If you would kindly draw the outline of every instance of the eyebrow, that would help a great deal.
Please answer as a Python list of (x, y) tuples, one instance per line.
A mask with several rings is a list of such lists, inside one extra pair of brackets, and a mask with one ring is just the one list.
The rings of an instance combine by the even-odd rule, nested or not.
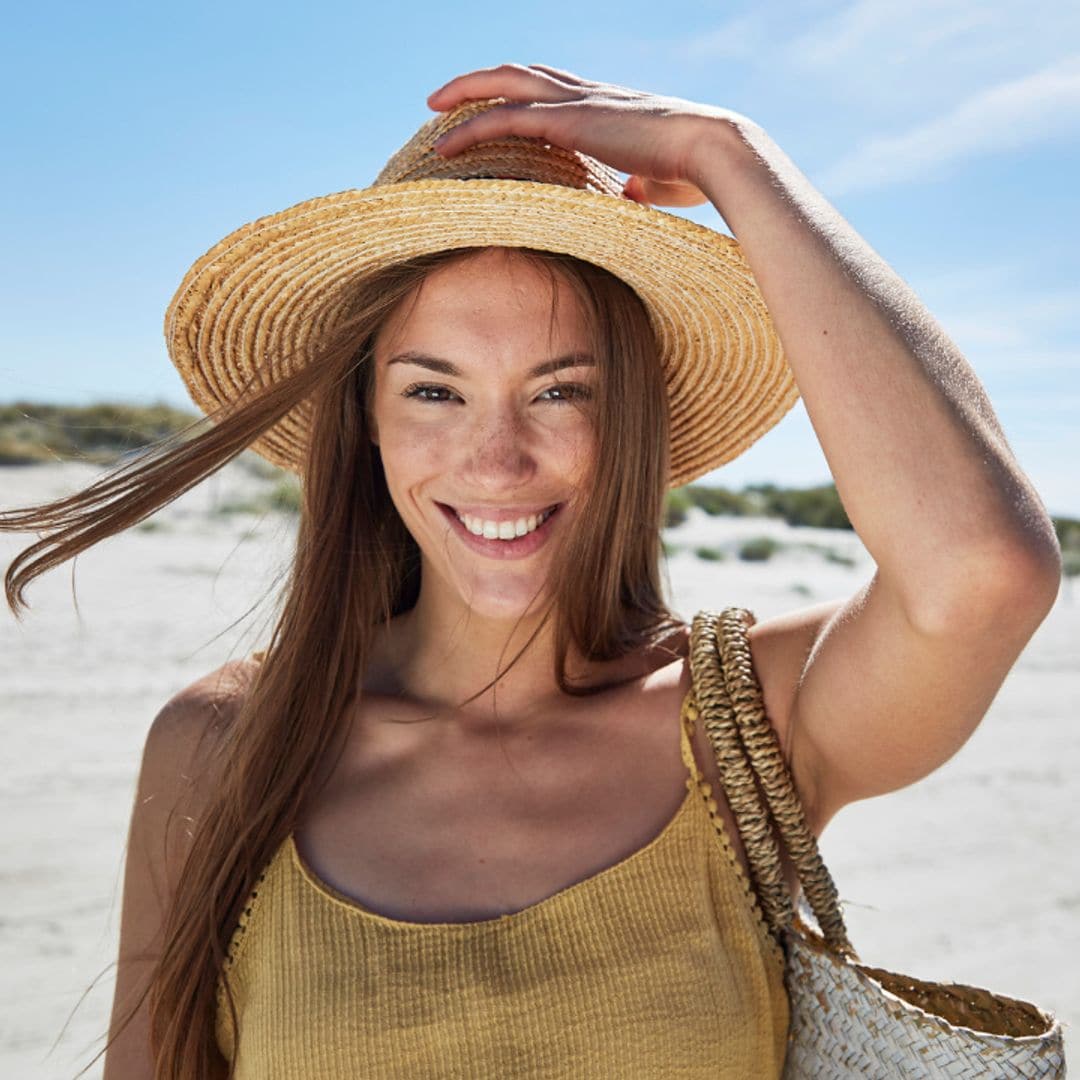
[[(393, 357), (388, 361), (387, 366), (399, 363), (410, 363), (449, 377), (465, 377), (465, 373), (451, 362), (413, 350), (409, 350)], [(581, 352), (572, 352), (537, 364), (528, 373), (528, 378), (538, 378), (569, 367), (585, 366), (596, 367), (595, 361), (589, 354)]]

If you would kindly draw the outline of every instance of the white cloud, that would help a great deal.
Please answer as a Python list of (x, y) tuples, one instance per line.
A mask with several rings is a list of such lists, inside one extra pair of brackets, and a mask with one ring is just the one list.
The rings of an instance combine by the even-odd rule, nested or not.
[(853, 191), (939, 177), (949, 166), (974, 157), (1020, 149), (1080, 129), (1080, 53), (1024, 77), (1004, 82), (979, 92), (938, 117), (898, 135), (872, 138), (814, 179), (826, 194), (836, 197)]
[(855, 0), (849, 4), (828, 0), (758, 0), (754, 4), (726, 5), (727, 21), (675, 39), (653, 38), (651, 48), (664, 50), (673, 61), (695, 67), (717, 61), (738, 61), (742, 74), (754, 76), (754, 86), (771, 85), (792, 105), (839, 107), (848, 118), (861, 114), (874, 119), (908, 115), (919, 109), (940, 109), (985, 87), (1051, 65), (1080, 47), (1080, 4), (1073, 0)]
[(862, 62), (871, 57), (879, 63), (887, 58), (893, 62), (908, 57), (924, 58), (935, 49), (964, 50), (978, 40), (980, 31), (985, 35), (1001, 31), (1018, 3), (989, 0), (978, 4), (967, 0), (859, 0), (835, 13), (833, 18), (816, 23), (811, 29), (788, 42), (787, 52), (807, 68), (832, 68), (836, 65)]

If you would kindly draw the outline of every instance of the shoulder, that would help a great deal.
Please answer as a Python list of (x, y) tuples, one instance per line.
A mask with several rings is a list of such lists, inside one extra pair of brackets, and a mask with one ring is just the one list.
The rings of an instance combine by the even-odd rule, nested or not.
[(148, 746), (168, 748), (174, 751), (188, 749), (194, 751), (210, 737), (224, 734), (250, 689), (259, 668), (257, 660), (249, 658), (229, 662), (197, 679), (174, 694), (165, 703), (152, 722), (147, 740)]
[(187, 826), (200, 815), (214, 787), (214, 768), (221, 763), (221, 751), (260, 666), (256, 661), (248, 659), (229, 662), (188, 684), (169, 698), (152, 720), (145, 739), (139, 775), (135, 818), (147, 832), (166, 836), (170, 863), (182, 862), (191, 829), (170, 827), (171, 820), (176, 813)]
[(190, 764), (213, 752), (226, 736), (255, 679), (260, 665), (255, 660), (246, 659), (228, 662), (184, 687), (167, 700), (153, 720), (148, 731), (144, 752), (144, 764), (174, 766), (182, 762)]

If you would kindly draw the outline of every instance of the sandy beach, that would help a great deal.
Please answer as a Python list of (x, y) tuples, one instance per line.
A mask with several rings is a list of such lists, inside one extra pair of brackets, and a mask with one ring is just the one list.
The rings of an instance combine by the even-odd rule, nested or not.
[[(70, 563), (36, 582), (27, 591), (31, 609), (20, 625), (9, 612), (0, 619), (0, 705), (6, 748), (0, 802), (5, 827), (0, 842), (0, 1076), (71, 1079), (102, 1047), (112, 998), (126, 832), (145, 732), (161, 705), (176, 691), (227, 660), (261, 648), (273, 619), (279, 581), (289, 558), (294, 525), (288, 515), (227, 512), (266, 483), (235, 464), (138, 527), (78, 558), (75, 568), (76, 611)], [(1080, 1013), (1080, 834), (1076, 780), (1080, 764), (1080, 589), (1064, 584), (1053, 609), (1016, 664), (973, 738), (949, 763), (912, 788), (845, 808), (828, 826), (820, 846), (843, 899), (850, 938), (865, 963), (926, 978), (968, 983), (1034, 1002), (1060, 1017), (1071, 1057)], [(760, 618), (852, 594), (871, 577), (874, 564), (854, 533), (790, 527), (777, 520), (709, 517), (694, 509), (685, 523), (668, 531), (671, 606), (688, 620), (698, 608), (748, 607)], [(0, 468), (0, 507), (40, 502), (82, 486), (100, 473), (93, 466), (70, 464)], [(692, 553), (698, 547), (731, 550), (739, 539), (769, 535), (784, 546), (768, 561), (704, 560)], [(2, 567), (34, 537), (0, 535)], [(83, 1075), (101, 1077), (101, 1059)]]

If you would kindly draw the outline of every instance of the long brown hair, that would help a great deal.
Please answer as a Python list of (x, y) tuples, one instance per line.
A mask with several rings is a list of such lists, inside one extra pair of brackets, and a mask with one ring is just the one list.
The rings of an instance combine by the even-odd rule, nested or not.
[[(215, 1044), (215, 1006), (220, 978), (235, 1030), (239, 1026), (224, 961), (233, 931), (262, 869), (296, 824), (301, 808), (328, 776), (326, 765), (343, 747), (347, 707), (354, 698), (381, 625), (415, 605), (420, 585), (420, 551), (392, 503), (378, 451), (368, 437), (375, 335), (393, 310), (435, 269), (484, 249), (470, 248), (431, 253), (385, 269), (358, 285), (349, 318), (321, 343), (312, 362), (271, 389), (255, 388), (236, 404), (108, 474), (84, 490), (46, 505), (0, 514), (0, 530), (37, 530), (48, 534), (15, 557), (5, 576), (6, 599), (18, 618), (28, 582), (94, 544), (140, 521), (220, 468), (296, 405), (311, 400), (310, 439), (302, 472), (302, 504), (295, 553), (281, 608), (257, 675), (214, 743), (215, 782), (165, 917), (160, 958), (147, 985), (156, 1080), (196, 1080), (233, 1074)], [(550, 276), (554, 298), (557, 276), (571, 287), (591, 327), (599, 389), (592, 407), (596, 445), (588, 515), (576, 515), (551, 563), (551, 601), (543, 620), (554, 617), (555, 677), (565, 694), (586, 695), (604, 687), (577, 685), (567, 677), (566, 661), (571, 642), (590, 660), (612, 660), (660, 642), (684, 626), (664, 604), (660, 579), (661, 527), (669, 469), (667, 396), (648, 314), (632, 288), (606, 270), (568, 255), (525, 249), (511, 249)], [(114, 1040), (142, 1004), (141, 997), (112, 1036)]]

